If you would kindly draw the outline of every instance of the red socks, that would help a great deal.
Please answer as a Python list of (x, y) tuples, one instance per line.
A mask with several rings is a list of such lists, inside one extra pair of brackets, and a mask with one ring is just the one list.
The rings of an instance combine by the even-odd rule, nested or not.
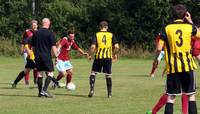
[(25, 84), (28, 85), (29, 83), (29, 81), (30, 77), (28, 72), (25, 76)]
[(182, 113), (184, 114), (188, 114), (188, 96), (184, 94), (182, 94)]
[(152, 114), (156, 114), (167, 102), (167, 100), (168, 96), (165, 92), (160, 98), (156, 105), (154, 106), (152, 110)]
[(67, 82), (67, 84), (71, 82), (72, 78), (72, 74), (70, 73), (68, 73), (66, 78)]

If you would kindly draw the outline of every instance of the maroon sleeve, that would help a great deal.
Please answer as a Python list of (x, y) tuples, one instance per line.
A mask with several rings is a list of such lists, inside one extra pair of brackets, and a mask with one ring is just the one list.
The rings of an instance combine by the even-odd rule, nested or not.
[(78, 50), (79, 48), (79, 46), (75, 43), (77, 42), (73, 42), (72, 47), (74, 50)]
[(60, 42), (61, 47), (64, 45), (68, 45), (68, 40), (67, 40), (64, 38), (62, 38)]

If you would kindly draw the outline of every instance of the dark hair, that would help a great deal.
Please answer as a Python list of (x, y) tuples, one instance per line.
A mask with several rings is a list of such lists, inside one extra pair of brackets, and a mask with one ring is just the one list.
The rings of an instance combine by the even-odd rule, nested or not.
[(195, 26), (200, 27), (200, 17), (199, 16), (195, 16), (193, 19), (193, 22)]
[(70, 34), (75, 34), (75, 29), (74, 28), (70, 28), (67, 32), (68, 36)]
[(38, 24), (38, 21), (36, 20), (31, 20), (30, 24), (31, 22), (31, 24), (35, 23)]
[(104, 28), (104, 27), (108, 26), (108, 22), (106, 21), (101, 21), (99, 24), (100, 28)]
[(181, 4), (179, 4), (172, 7), (172, 14), (174, 19), (184, 19), (185, 15), (187, 11), (187, 10), (185, 6)]

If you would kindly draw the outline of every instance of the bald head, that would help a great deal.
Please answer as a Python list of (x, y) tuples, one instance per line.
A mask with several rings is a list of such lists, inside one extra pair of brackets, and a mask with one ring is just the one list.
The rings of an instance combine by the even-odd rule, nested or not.
[(42, 21), (42, 27), (45, 28), (49, 28), (50, 26), (50, 19), (48, 18), (43, 18)]

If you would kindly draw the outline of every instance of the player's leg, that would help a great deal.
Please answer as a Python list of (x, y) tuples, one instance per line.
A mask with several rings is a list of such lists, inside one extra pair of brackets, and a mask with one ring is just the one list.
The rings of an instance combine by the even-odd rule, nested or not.
[(34, 84), (37, 84), (37, 70), (35, 68), (33, 71), (34, 81), (33, 79)]
[(105, 74), (106, 78), (107, 92), (108, 98), (111, 98), (112, 94), (112, 74), (111, 70), (112, 64), (112, 60), (110, 59), (104, 59), (103, 62), (103, 71)]
[(112, 75), (108, 75), (107, 73), (106, 78), (107, 92), (108, 98), (111, 98), (112, 94)]
[(37, 75), (38, 81), (37, 79), (38, 89), (38, 93), (39, 91), (38, 96), (39, 97), (43, 96), (41, 95), (43, 83), (43, 72), (39, 71), (38, 71)]
[(29, 73), (26, 74), (24, 80), (25, 78), (25, 85), (29, 85), (29, 81), (30, 77)]
[[(29, 81), (30, 77), (28, 72), (25, 76), (24, 81), (25, 79), (25, 84), (28, 85), (29, 85)], [(27, 64), (27, 60), (28, 54), (26, 53), (23, 54), (24, 59), (24, 63)]]
[(48, 93), (47, 89), (48, 91), (48, 87), (51, 81), (52, 81), (52, 77), (54, 77), (54, 76), (53, 72), (50, 72), (50, 71), (46, 73), (46, 78), (44, 83), (44, 87), (43, 87), (41, 92), (40, 93), (41, 96), (49, 97), (53, 97)]
[(168, 95), (168, 99), (166, 105), (165, 104), (165, 109), (164, 114), (173, 114), (173, 105), (175, 102), (175, 97), (177, 96), (173, 95)]
[(88, 97), (93, 97), (94, 92), (95, 80), (97, 72), (101, 72), (102, 65), (102, 61), (100, 60), (95, 59), (92, 66), (92, 70), (90, 75), (89, 78), (90, 91), (89, 92)]
[(168, 96), (165, 92), (160, 98), (158, 102), (156, 104), (152, 109), (152, 114), (156, 114), (167, 102), (167, 100)]
[(195, 94), (191, 94), (193, 95), (189, 95), (189, 114), (197, 114), (197, 107), (196, 103)]
[(64, 75), (62, 72), (59, 72), (57, 77), (56, 80), (58, 81), (62, 79)]
[(168, 95), (167, 102), (165, 106), (165, 113), (163, 114), (173, 114), (173, 106), (175, 102), (175, 98), (177, 94), (178, 95), (182, 93), (181, 84), (180, 76), (181, 78), (182, 74), (180, 73), (172, 73), (174, 74), (169, 74), (167, 75), (166, 88), (166, 92)]
[(25, 68), (25, 70), (21, 71), (18, 75), (14, 81), (12, 85), (12, 88), (16, 88), (16, 86), (21, 79), (22, 81), (23, 77), (27, 74), (25, 73), (29, 73), (31, 69), (29, 68)]
[(71, 82), (72, 82), (72, 79), (73, 71), (74, 70), (70, 69), (65, 72), (67, 72), (66, 81), (66, 85)]
[(188, 100), (189, 98), (188, 109), (189, 114), (197, 114), (197, 109), (195, 96), (196, 88), (195, 77), (193, 73), (193, 71), (189, 71), (191, 72), (185, 72), (181, 78), (182, 85), (182, 89), (183, 93), (184, 93), (190, 96), (189, 97)]
[(89, 95), (88, 93), (88, 97), (93, 97), (94, 92), (95, 80), (96, 76), (96, 72), (94, 72), (92, 71), (89, 78), (90, 90)]
[(182, 101), (182, 113), (184, 114), (188, 114), (188, 96), (186, 94), (182, 94), (182, 99), (181, 97)]

